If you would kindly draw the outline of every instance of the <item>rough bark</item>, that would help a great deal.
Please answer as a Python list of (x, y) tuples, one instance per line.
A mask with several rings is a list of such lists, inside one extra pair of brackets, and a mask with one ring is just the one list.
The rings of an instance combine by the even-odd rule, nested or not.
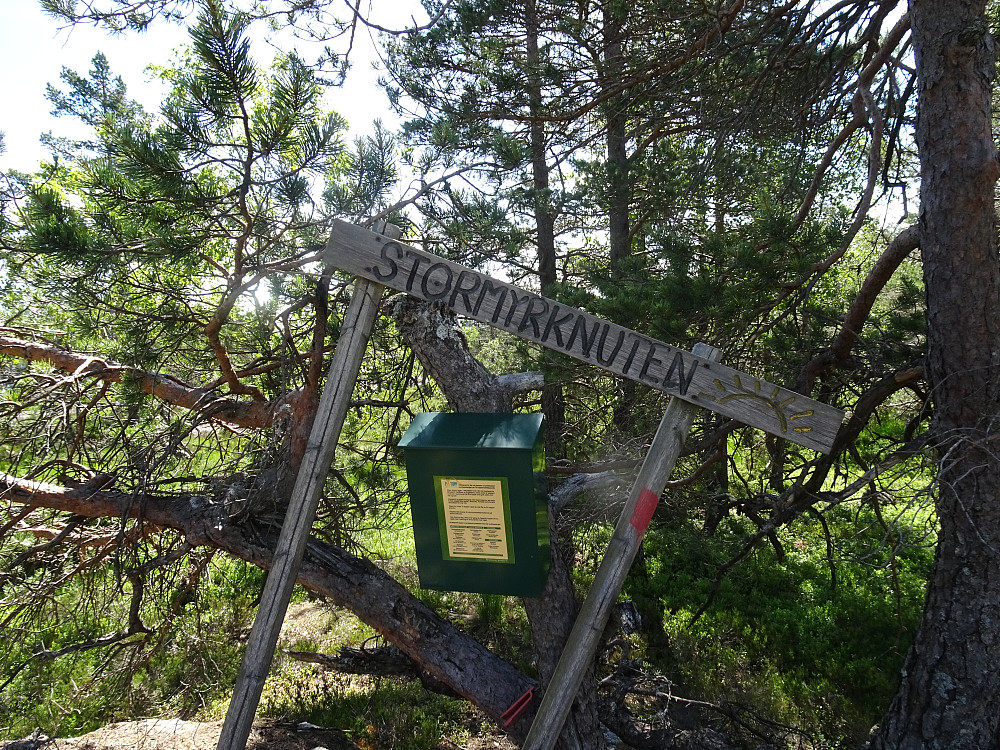
[[(559, 531), (555, 512), (551, 510), (550, 525), (551, 537), (554, 541), (551, 552), (551, 566), (545, 588), (540, 597), (523, 600), (531, 628), (533, 645), (537, 654), (537, 667), (542, 687), (548, 686), (575, 621), (578, 610), (575, 594), (559, 541)], [(557, 747), (586, 748), (604, 748), (601, 734), (594, 671), (591, 667), (584, 679), (569, 716)], [(524, 722), (526, 732), (530, 727), (530, 722)]]
[(400, 333), (413, 351), (425, 372), (441, 386), (450, 407), (457, 412), (511, 412), (513, 392), (504, 388), (498, 378), (470, 354), (466, 339), (455, 323), (455, 314), (446, 308), (431, 307), (401, 293), (391, 298), (392, 314)]
[(999, 169), (992, 137), (990, 106), (994, 59), (984, 0), (911, 0), (910, 7), (919, 90), (917, 140), (921, 165), (920, 238), (927, 298), (928, 334), (927, 374), (936, 408), (932, 431), (940, 456), (936, 507), (941, 529), (923, 619), (906, 661), (899, 689), (872, 743), (876, 748), (993, 748), (997, 747), (1000, 639), (995, 632), (1000, 613), (1000, 469), (994, 445), (1000, 406), (1000, 274), (995, 237), (993, 198)]

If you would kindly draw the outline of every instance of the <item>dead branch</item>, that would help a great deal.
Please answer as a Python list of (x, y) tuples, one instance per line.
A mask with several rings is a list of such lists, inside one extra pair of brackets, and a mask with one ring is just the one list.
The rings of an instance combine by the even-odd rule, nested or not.
[(109, 359), (82, 354), (53, 344), (26, 340), (0, 334), (0, 353), (32, 362), (45, 362), (74, 379), (92, 377), (108, 383), (120, 383), (127, 378), (144, 393), (155, 396), (166, 403), (204, 413), (212, 419), (235, 426), (259, 428), (271, 426), (275, 413), (285, 404), (295, 400), (295, 392), (273, 402), (247, 402), (219, 397), (212, 390), (191, 386), (171, 376), (126, 366)]
[(896, 236), (883, 252), (867, 276), (846, 315), (840, 329), (828, 348), (816, 356), (803, 367), (795, 386), (795, 391), (809, 394), (815, 381), (834, 368), (846, 366), (855, 343), (879, 295), (900, 265), (911, 252), (919, 247), (919, 229), (917, 225), (911, 225)]
[[(103, 648), (119, 643), (137, 634), (128, 629), (68, 645), (60, 649), (52, 650), (41, 648), (20, 664), (12, 669), (6, 680), (0, 684), (0, 692), (11, 684), (20, 672), (33, 663), (39, 661), (52, 661), (67, 654)], [(139, 645), (141, 638), (136, 641), (134, 645)], [(144, 636), (146, 631), (139, 631)]]

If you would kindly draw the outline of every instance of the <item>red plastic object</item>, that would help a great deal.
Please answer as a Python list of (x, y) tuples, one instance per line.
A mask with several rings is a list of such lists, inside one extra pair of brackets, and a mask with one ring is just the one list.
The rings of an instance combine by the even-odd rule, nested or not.
[(509, 707), (500, 717), (503, 722), (503, 727), (509, 727), (517, 721), (532, 701), (535, 688), (533, 685)]

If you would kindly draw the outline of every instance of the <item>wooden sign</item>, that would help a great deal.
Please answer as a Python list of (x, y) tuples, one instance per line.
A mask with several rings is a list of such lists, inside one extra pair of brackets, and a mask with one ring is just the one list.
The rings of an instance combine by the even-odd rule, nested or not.
[(830, 449), (844, 416), (841, 410), (708, 360), (605, 320), (354, 225), (337, 220), (325, 251), (325, 261), (342, 269), (429, 302), (444, 304), (464, 316), (499, 328), (552, 349), (802, 445), (824, 452)]

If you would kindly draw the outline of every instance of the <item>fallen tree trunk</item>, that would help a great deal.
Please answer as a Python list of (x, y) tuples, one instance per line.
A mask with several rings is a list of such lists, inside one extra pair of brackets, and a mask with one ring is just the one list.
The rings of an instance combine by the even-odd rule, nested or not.
[[(311, 538), (296, 582), (350, 611), (375, 630), (414, 664), (413, 674), (432, 690), (454, 694), (469, 701), (503, 727), (503, 714), (537, 682), (434, 613), (392, 577), (377, 566), (342, 549)], [(85, 518), (129, 518), (146, 525), (181, 532), (190, 546), (217, 549), (266, 570), (270, 567), (279, 529), (269, 525), (233, 522), (226, 516), (225, 507), (202, 496), (155, 496), (72, 488), (27, 480), (0, 473), (0, 498), (30, 507), (54, 509)], [(672, 738), (663, 748), (730, 748), (722, 736), (710, 730), (696, 734), (663, 730), (652, 735), (657, 743)], [(596, 699), (590, 699), (575, 712), (594, 711), (593, 729), (579, 737), (581, 746), (602, 747), (604, 742), (596, 712)], [(534, 717), (537, 704), (530, 704), (517, 721), (505, 728), (513, 742), (522, 743)], [(601, 712), (612, 729), (626, 736), (641, 736), (622, 712)]]
[[(311, 538), (297, 582), (353, 612), (415, 663), (425, 684), (438, 684), (471, 702), (500, 724), (505, 712), (538, 683), (441, 618), (380, 568), (339, 548)], [(134, 522), (128, 533), (153, 536), (177, 532), (184, 538), (186, 551), (196, 547), (222, 551), (264, 569), (269, 569), (280, 524), (280, 501), (252, 511), (234, 513), (221, 496), (217, 501), (200, 494), (167, 494), (116, 491), (111, 481), (69, 487), (0, 473), (0, 499), (22, 506), (5, 530), (36, 509), (53, 509), (83, 519), (109, 518)], [(435, 373), (453, 408), (468, 411), (509, 411), (515, 394), (542, 386), (538, 373), (496, 377), (474, 360), (453, 317), (397, 298), (397, 323), (426, 369)], [(108, 360), (75, 354), (54, 345), (7, 339), (0, 340), (7, 355), (49, 363), (65, 372), (68, 379), (92, 378), (109, 383), (120, 382), (124, 372), (139, 378), (140, 390), (178, 406), (212, 412), (203, 416), (243, 427), (260, 427), (270, 424), (276, 406), (287, 404), (291, 423), (298, 424), (308, 409), (295, 408), (309, 389), (302, 389), (272, 403), (244, 403), (185, 385), (175, 379), (125, 368)], [(554, 544), (552, 570), (544, 596), (524, 601), (531, 623), (542, 686), (547, 682), (575, 617), (576, 599), (565, 565)], [(588, 680), (568, 722), (563, 747), (603, 748), (594, 680)], [(571, 480), (553, 494), (553, 516), (590, 484)], [(534, 717), (537, 700), (507, 730), (513, 741), (523, 741)], [(465, 370), (465, 378), (453, 377), (455, 367)], [(607, 715), (613, 730), (618, 716)]]
[[(329, 598), (334, 603), (350, 610), (423, 668), (430, 677), (446, 685), (497, 721), (535, 682), (474, 639), (452, 627), (379, 567), (338, 548), (311, 538), (296, 582)], [(181, 532), (190, 545), (215, 548), (266, 570), (270, 568), (278, 528), (230, 522), (221, 505), (211, 503), (203, 496), (158, 496), (72, 489), (51, 484), (26, 480), (0, 473), (0, 496), (19, 504), (64, 511), (88, 518), (128, 518)], [(529, 709), (521, 720), (509, 728), (512, 739), (519, 742), (526, 733), (533, 712)]]

